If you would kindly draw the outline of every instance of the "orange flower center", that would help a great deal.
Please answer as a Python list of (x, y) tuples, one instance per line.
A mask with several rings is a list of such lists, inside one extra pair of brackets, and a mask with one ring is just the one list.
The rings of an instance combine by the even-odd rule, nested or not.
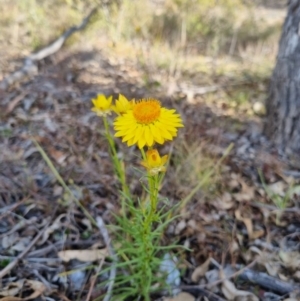
[(133, 109), (133, 113), (134, 117), (139, 123), (148, 124), (153, 122), (159, 118), (161, 109), (160, 102), (156, 100), (142, 100), (134, 105)]

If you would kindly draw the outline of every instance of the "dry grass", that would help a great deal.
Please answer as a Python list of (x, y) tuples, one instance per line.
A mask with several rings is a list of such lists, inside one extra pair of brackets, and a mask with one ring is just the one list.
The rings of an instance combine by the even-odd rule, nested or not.
[(48, 42), (63, 30), (80, 21), (92, 7), (99, 6), (99, 14), (93, 21), (93, 25), (90, 30), (96, 39), (101, 35), (107, 34), (114, 42), (124, 41), (131, 42), (138, 40), (148, 42), (152, 44), (158, 43), (170, 45), (174, 49), (186, 48), (189, 53), (203, 53), (208, 56), (221, 54), (234, 53), (241, 47), (261, 41), (265, 42), (277, 36), (283, 18), (282, 11), (273, 9), (272, 11), (246, 4), (241, 0), (223, 0), (216, 3), (206, 0), (157, 1), (143, 0), (135, 2), (128, 0), (120, 1), (108, 1), (108, 5), (100, 4), (95, 0), (80, 1), (72, 0), (59, 1), (55, 0), (44, 1), (30, 0), (16, 1), (1, 0), (2, 12), (0, 28), (2, 46), (14, 46), (34, 49)]
[[(189, 195), (189, 194), (194, 188), (198, 186), (200, 190), (192, 197), (204, 202), (206, 198), (210, 199), (216, 196), (218, 185), (221, 179), (220, 174), (220, 166), (216, 167), (217, 157), (208, 155), (205, 151), (204, 148), (205, 141), (201, 143), (197, 142), (188, 145), (184, 140), (180, 141), (178, 140), (175, 146), (174, 154), (172, 158), (172, 163), (168, 172), (168, 187), (174, 187), (176, 191), (177, 196), (182, 199)], [(201, 183), (201, 187), (199, 187), (199, 183)]]

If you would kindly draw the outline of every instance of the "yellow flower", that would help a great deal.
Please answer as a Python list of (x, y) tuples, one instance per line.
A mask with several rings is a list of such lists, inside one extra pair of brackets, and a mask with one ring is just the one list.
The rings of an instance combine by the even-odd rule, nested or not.
[(168, 159), (168, 155), (166, 155), (162, 157), (160, 157), (160, 155), (156, 149), (151, 149), (146, 152), (146, 160), (142, 161), (141, 164), (142, 165), (148, 170), (151, 175), (155, 175), (159, 173), (160, 172), (164, 172), (166, 171), (166, 167), (164, 166), (166, 163)]
[(119, 99), (115, 101), (117, 102), (115, 104), (112, 108), (114, 112), (115, 112), (119, 115), (121, 115), (125, 113), (129, 110), (131, 109), (134, 103), (133, 99), (132, 101), (128, 101), (126, 97), (121, 94), (119, 94)]
[(96, 98), (92, 99), (92, 102), (94, 106), (91, 110), (93, 111), (99, 116), (103, 117), (108, 115), (111, 113), (112, 107), (111, 102), (112, 104), (112, 96), (109, 96), (107, 99), (105, 95), (99, 94)]
[(127, 146), (131, 146), (137, 144), (140, 149), (146, 145), (150, 147), (157, 143), (162, 144), (167, 140), (173, 140), (173, 138), (177, 136), (177, 128), (183, 127), (182, 120), (179, 114), (177, 114), (175, 110), (171, 110), (161, 107), (160, 102), (154, 99), (145, 100), (143, 99), (133, 105), (132, 110), (127, 111), (126, 113), (117, 117), (114, 123), (114, 128), (116, 131), (115, 137), (122, 137), (122, 142), (127, 142)]

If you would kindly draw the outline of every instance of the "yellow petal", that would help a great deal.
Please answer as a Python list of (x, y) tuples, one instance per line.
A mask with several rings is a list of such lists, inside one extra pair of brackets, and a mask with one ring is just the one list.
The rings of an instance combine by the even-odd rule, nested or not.
[(139, 138), (137, 142), (138, 142), (138, 146), (141, 150), (146, 144), (146, 141), (144, 135), (144, 134), (143, 132), (140, 138)]
[(147, 145), (147, 146), (151, 147), (153, 145), (154, 141), (153, 136), (150, 130), (149, 126), (145, 126), (145, 137)]
[(138, 143), (137, 142), (143, 134), (144, 132), (144, 128), (145, 130), (144, 126), (137, 126), (136, 132), (134, 137), (133, 140), (134, 138), (134, 143)]
[(151, 132), (154, 138), (155, 142), (160, 143), (158, 144), (163, 144), (164, 142), (164, 140), (160, 134), (160, 133), (155, 127), (152, 123), (150, 126), (150, 128)]
[(168, 160), (168, 155), (164, 155), (161, 159), (161, 164), (164, 165), (165, 165)]

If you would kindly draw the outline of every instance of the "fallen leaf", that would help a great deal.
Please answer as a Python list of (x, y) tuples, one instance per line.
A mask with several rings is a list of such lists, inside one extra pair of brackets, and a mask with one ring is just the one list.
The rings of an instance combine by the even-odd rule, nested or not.
[(53, 157), (56, 161), (57, 163), (62, 164), (64, 162), (68, 155), (67, 154), (62, 152), (62, 151), (57, 150), (53, 147), (49, 147), (49, 149), (48, 150), (52, 158)]
[(58, 252), (58, 255), (63, 261), (68, 262), (71, 260), (76, 259), (83, 262), (90, 262), (100, 260), (105, 258), (109, 255), (108, 251), (105, 247), (104, 249), (86, 250), (67, 250)]
[(242, 221), (245, 225), (247, 229), (248, 236), (251, 237), (253, 234), (253, 229), (252, 220), (250, 218), (246, 218), (242, 217), (241, 213), (239, 209), (238, 209), (236, 210), (235, 211), (235, 216), (238, 221)]
[(254, 187), (251, 187), (246, 184), (242, 179), (239, 179), (239, 181), (242, 187), (240, 192), (232, 194), (234, 198), (238, 201), (242, 202), (243, 201), (249, 201), (253, 200), (253, 199), (255, 195), (255, 191)]
[(234, 240), (230, 243), (230, 247), (229, 249), (232, 254), (238, 251), (239, 251), (240, 248), (238, 242), (235, 240)]
[(235, 212), (235, 216), (237, 220), (241, 221), (245, 224), (250, 241), (251, 240), (256, 239), (260, 237), (264, 234), (264, 230), (261, 229), (256, 231), (253, 230), (253, 226), (252, 219), (247, 217), (242, 217), (241, 213), (239, 209), (238, 208)]
[(182, 292), (180, 293), (176, 296), (172, 298), (165, 298), (162, 300), (167, 301), (195, 301), (195, 297), (194, 296), (190, 294), (185, 292)]
[(203, 277), (208, 270), (208, 269), (210, 262), (210, 258), (208, 258), (204, 263), (196, 268), (193, 272), (191, 278), (193, 282), (197, 283), (201, 277)]
[(279, 256), (282, 261), (285, 265), (285, 266), (294, 270), (297, 270), (300, 266), (300, 253), (295, 251), (293, 252), (288, 252), (280, 251), (279, 254)]
[[(259, 301), (259, 298), (257, 297), (253, 294), (249, 292), (236, 289), (235, 285), (230, 281), (229, 280), (224, 280), (222, 283), (222, 292), (226, 298), (226, 299), (231, 300), (235, 300), (238, 298), (239, 301)], [(224, 271), (220, 271), (220, 277), (223, 279), (225, 279), (225, 276), (223, 272)]]
[(278, 276), (280, 280), (287, 282), (289, 281), (289, 277), (288, 277), (285, 275), (281, 273), (278, 273)]
[(81, 223), (85, 225), (86, 226), (88, 230), (92, 230), (92, 225), (90, 220), (86, 218), (83, 218), (81, 221)]
[(42, 282), (33, 280), (26, 280), (25, 282), (26, 286), (29, 286), (34, 292), (29, 296), (23, 299), (24, 300), (29, 300), (34, 299), (38, 297), (43, 294), (44, 291), (46, 291), (46, 287)]
[[(17, 295), (22, 288), (24, 283), (24, 280), (18, 280), (20, 281), (10, 283), (6, 286), (2, 288), (0, 292), (0, 296), (6, 297), (9, 296), (13, 296)], [(0, 300), (2, 300), (1, 298)]]
[[(41, 282), (33, 280), (20, 280), (20, 281), (12, 283), (11, 282), (8, 286), (4, 287), (0, 293), (0, 296), (4, 296), (6, 297), (0, 299), (0, 301), (23, 301), (35, 299), (41, 295), (46, 289), (45, 285)], [(24, 289), (28, 289), (33, 290), (33, 293), (29, 296), (25, 298), (13, 297), (23, 291)]]
[(230, 193), (226, 192), (223, 195), (218, 198), (217, 199), (214, 204), (218, 209), (226, 210), (230, 209), (234, 206), (235, 202), (234, 202), (232, 197)]

